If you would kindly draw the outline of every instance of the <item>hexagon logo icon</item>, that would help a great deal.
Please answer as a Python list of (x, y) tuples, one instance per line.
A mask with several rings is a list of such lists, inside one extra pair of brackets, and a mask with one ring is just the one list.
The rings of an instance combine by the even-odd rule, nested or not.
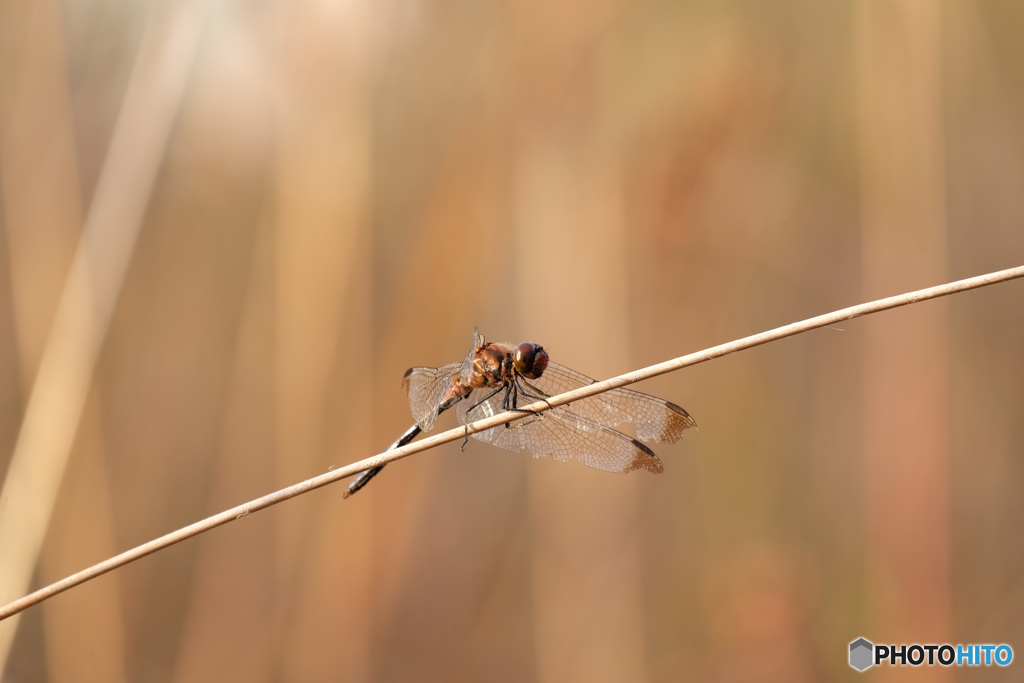
[(862, 672), (873, 665), (873, 644), (863, 638), (859, 638), (849, 644), (849, 665), (857, 670)]

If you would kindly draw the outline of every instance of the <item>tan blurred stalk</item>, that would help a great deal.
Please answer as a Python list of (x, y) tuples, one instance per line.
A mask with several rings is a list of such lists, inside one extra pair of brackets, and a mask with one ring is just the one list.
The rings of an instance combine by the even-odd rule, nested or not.
[[(867, 635), (883, 642), (948, 642), (951, 635), (950, 592), (950, 494), (948, 328), (946, 302), (913, 307), (899, 316), (877, 316), (864, 321), (865, 522), (868, 582)], [(859, 85), (859, 122), (863, 226), (863, 282), (865, 297), (871, 298), (947, 279), (943, 118), (941, 92), (940, 5), (903, 0), (892, 2), (871, 1), (858, 4), (857, 62)], [(933, 680), (950, 680), (952, 672), (939, 666), (918, 673)], [(899, 678), (898, 669), (887, 670), (891, 679)]]
[[(45, 1), (7, 5), (30, 13), (19, 66), (4, 64), (3, 82), (19, 84), (0, 131), (0, 175), (3, 179), (18, 349), (24, 394), (29, 394), (81, 227), (81, 199), (78, 184), (61, 12), (57, 3)], [(53, 682), (97, 680), (114, 683), (125, 680), (124, 637), (116, 575), (68, 599), (45, 606), (47, 668)], [(99, 421), (94, 410), (89, 429), (83, 430), (81, 441), (84, 448), (75, 479), (55, 525), (41, 559), (42, 581), (49, 582), (116, 552)], [(77, 616), (87, 613), (93, 615), (90, 629), (81, 629)]]
[[(117, 551), (112, 500), (107, 476), (100, 406), (96, 392), (92, 392), (84, 414), (65, 482), (40, 560), (42, 582), (53, 581)], [(47, 670), (51, 683), (120, 683), (128, 680), (126, 669), (125, 629), (121, 607), (120, 576), (113, 574), (61, 599), (49, 602), (44, 606)]]
[[(625, 262), (626, 234), (619, 139), (594, 112), (602, 112), (602, 58), (623, 3), (605, 2), (558, 11), (531, 4), (516, 11), (524, 46), (526, 101), (537, 108), (527, 112), (526, 140), (514, 161), (517, 274), (522, 287), (516, 299), (523, 326), (531, 338), (542, 339), (557, 360), (601, 379), (630, 367), (629, 324)], [(548, 461), (528, 468), (528, 492), (533, 535), (531, 567), (534, 604), (534, 637), (538, 677), (541, 682), (647, 680), (639, 538), (637, 534), (637, 477), (614, 477)]]
[[(277, 427), (277, 484), (286, 485), (325, 470), (328, 464), (327, 439), (333, 421), (346, 421), (346, 450), (371, 450), (368, 397), (371, 391), (369, 365), (369, 245), (368, 236), (371, 146), (369, 84), (375, 4), (370, 2), (330, 3), (308, 0), (282, 3), (284, 82), (280, 95), (276, 185)], [(368, 662), (368, 520), (365, 507), (342, 509), (334, 497), (280, 509), (276, 553), (279, 594), (277, 643), (281, 653), (280, 670), (284, 680), (360, 680), (366, 678)]]
[[(274, 592), (273, 549), (267, 542), (267, 524), (242, 524), (232, 533), (205, 541), (197, 561), (188, 614), (183, 627), (174, 680), (183, 683), (271, 680), (274, 669), (273, 625), (269, 616), (273, 614)], [(266, 333), (273, 328), (273, 251), (268, 219), (257, 240), (241, 319), (224, 421), (223, 434), (210, 496), (210, 506), (216, 509), (236, 503), (254, 488), (269, 486), (271, 461), (253, 456), (260, 448), (254, 442), (263, 436), (251, 428), (252, 422), (269, 411), (270, 388), (260, 385), (266, 357), (271, 357), (273, 343)]]
[[(17, 58), (3, 62), (0, 82), (16, 84), (0, 125), (0, 165), (10, 257), (11, 281), (23, 393), (29, 395), (81, 226), (82, 217), (61, 11), (56, 2), (43, 1), (30, 3), (8, 3), (0, 22), (27, 28)], [(47, 668), (53, 682), (92, 681), (125, 681), (123, 629), (116, 576), (68, 598), (45, 606)], [(116, 552), (102, 446), (94, 409), (91, 429), (83, 430), (84, 453), (77, 467), (76, 481), (62, 507), (48, 545), (41, 558), (42, 581), (49, 582)], [(77, 614), (93, 614), (90, 629), (79, 629)], [(20, 22), (10, 15), (21, 12)]]
[[(100, 177), (45, 345), (0, 498), (0, 554), (5, 560), (0, 567), (0, 597), (7, 600), (26, 593), (40, 552), (92, 380), (92, 376), (163, 153), (203, 23), (207, 3), (194, 1), (162, 5), (143, 42)], [(18, 621), (12, 618), (0, 626), (0, 671), (6, 661)]]
[(0, 22), (9, 26), (24, 26), (20, 49), (0, 52), (0, 80), (7, 85), (0, 120), (0, 178), (10, 253), (11, 282), (23, 392), (30, 392), (79, 234), (82, 218), (82, 203), (80, 195), (61, 11), (56, 0), (9, 2), (0, 6)]
[[(626, 243), (619, 152), (615, 136), (605, 139), (598, 116), (585, 117), (586, 125), (573, 131), (563, 123), (599, 101), (604, 30), (614, 14), (616, 3), (603, 3), (598, 7), (579, 8), (586, 16), (554, 16), (536, 7), (519, 14), (525, 43), (530, 45), (530, 101), (545, 119), (542, 126), (535, 121), (515, 160), (515, 212), (520, 314), (524, 330), (544, 343), (560, 361), (602, 379), (629, 366), (629, 324), (623, 256)], [(531, 569), (534, 604), (534, 639), (539, 681), (643, 681), (647, 679), (639, 540), (637, 533), (637, 478), (608, 477), (574, 466), (545, 462), (528, 467), (528, 486), (533, 534)], [(562, 31), (554, 41), (553, 27)]]
[[(449, 150), (433, 182), (433, 190), (415, 225), (406, 228), (411, 244), (401, 249), (391, 296), (395, 304), (388, 308), (376, 352), (378, 387), (375, 403), (380, 421), (375, 427), (392, 438), (411, 424), (408, 399), (400, 387), (401, 373), (409, 364), (441, 364), (463, 357), (471, 343), (474, 324), (495, 339), (511, 326), (509, 307), (502, 305), (508, 271), (501, 264), (487, 258), (464, 258), (484, 245), (500, 245), (506, 237), (502, 201), (504, 152), (494, 128), (501, 114), (489, 110), (485, 116), (464, 123), (462, 139)], [(373, 641), (384, 644), (373, 661), (373, 672), (386, 671), (400, 677), (413, 671), (424, 680), (455, 680), (470, 666), (470, 658), (453, 666), (445, 655), (453, 645), (440, 630), (424, 635), (415, 619), (409, 619), (409, 605), (420, 598), (415, 588), (419, 577), (431, 569), (423, 566), (424, 547), (444, 547), (452, 528), (430, 534), (438, 499), (452, 498), (456, 479), (445, 457), (416, 459), (388, 469), (361, 495), (382, 500), (374, 509), (373, 558)], [(435, 560), (450, 577), (492, 559), (484, 551), (477, 550)], [(505, 613), (502, 635), (487, 641), (475, 655), (493, 662), (501, 660), (500, 650), (515, 639), (514, 621)], [(432, 654), (418, 661), (414, 656), (397, 667), (389, 659), (394, 651), (409, 650), (410, 644)], [(488, 446), (470, 442), (465, 452), (475, 455), (487, 452)], [(456, 600), (446, 604), (453, 614), (466, 606)], [(464, 640), (479, 636), (479, 628)], [(431, 589), (443, 594), (443, 587)]]
[[(534, 538), (532, 573), (538, 677), (541, 682), (647, 680), (647, 673), (642, 599), (637, 476), (617, 477), (585, 470), (576, 463), (562, 465), (547, 461), (533, 464), (528, 471), (529, 499)], [(520, 160), (517, 211), (519, 258), (522, 282), (528, 283), (518, 298), (524, 328), (533, 332), (561, 361), (599, 378), (613, 376), (629, 366), (629, 315), (625, 295), (625, 272), (619, 260), (625, 245), (620, 179), (613, 150), (566, 149), (545, 140), (533, 144)], [(593, 154), (588, 163), (571, 163), (573, 154)]]

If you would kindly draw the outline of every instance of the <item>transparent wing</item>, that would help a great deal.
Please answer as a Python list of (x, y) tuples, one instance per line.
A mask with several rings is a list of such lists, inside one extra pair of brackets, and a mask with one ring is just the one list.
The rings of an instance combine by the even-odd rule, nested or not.
[(464, 386), (469, 386), (473, 370), (474, 352), (471, 352), (469, 356), (460, 364), (460, 368), (458, 373), (460, 381)]
[[(696, 426), (695, 422), (685, 410), (677, 405), (659, 398), (624, 388), (620, 388), (574, 402), (565, 407), (575, 413), (596, 423), (613, 426), (623, 423), (636, 424), (638, 438), (644, 441), (674, 443), (680, 438), (685, 430)], [(596, 381), (587, 376), (550, 361), (541, 377), (535, 380), (519, 379), (523, 383), (540, 391), (542, 396), (552, 396), (592, 384)]]
[[(564, 462), (571, 458), (582, 462), (590, 467), (608, 472), (625, 473), (640, 469), (660, 474), (664, 470), (661, 461), (648, 447), (624, 434), (590, 420), (563, 407), (559, 407), (536, 416), (528, 415), (505, 426), (501, 426), (471, 435), (477, 439), (509, 451), (520, 452), (525, 448), (531, 451), (535, 457), (549, 456)], [(485, 400), (492, 389), (477, 389), (457, 406), (457, 414), (460, 424), (466, 424), (503, 412), (504, 389)]]
[(407, 391), (413, 418), (423, 431), (429, 431), (450, 394), (454, 381), (459, 375), (463, 363), (451, 363), (439, 368), (423, 367), (413, 367), (408, 370), (402, 380), (402, 387)]

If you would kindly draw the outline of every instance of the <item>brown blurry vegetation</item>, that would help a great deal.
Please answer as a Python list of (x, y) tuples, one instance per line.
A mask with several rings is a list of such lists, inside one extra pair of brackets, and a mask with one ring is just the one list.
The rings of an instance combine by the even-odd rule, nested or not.
[[(226, 507), (379, 451), (411, 423), (399, 381), (406, 367), (462, 359), (476, 324), (491, 338), (541, 342), (558, 362), (601, 378), (856, 302), (1024, 263), (1024, 14), (1015, 2), (697, 2), (668, 0), (522, 3), (223, 0), (209, 7), (111, 322), (81, 416), (33, 580), (34, 587)], [(808, 681), (853, 679), (845, 648), (858, 635), (879, 642), (1019, 642), (1024, 635), (1024, 497), (1024, 288), (1011, 283), (805, 335), (653, 380), (638, 388), (686, 406), (701, 428), (675, 445), (657, 445), (666, 473), (622, 477), (504, 452), (471, 440), (395, 464), (348, 502), (331, 486), (180, 545), (61, 595), (23, 615), (1, 681)], [(172, 18), (175, 2), (0, 0), (0, 472), (6, 472), (70, 265), (145, 36)], [(958, 678), (997, 678), (996, 668), (955, 671)], [(947, 680), (955, 672), (931, 669), (916, 676)]]

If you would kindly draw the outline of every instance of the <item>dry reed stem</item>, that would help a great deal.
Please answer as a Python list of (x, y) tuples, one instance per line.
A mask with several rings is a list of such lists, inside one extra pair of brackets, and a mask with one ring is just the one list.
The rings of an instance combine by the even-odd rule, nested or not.
[[(159, 4), (147, 30), (128, 85), (103, 166), (44, 349), (0, 495), (0, 597), (16, 596), (29, 588), (103, 345), (178, 109), (210, 3), (203, 0)], [(0, 672), (13, 643), (15, 621), (0, 627)]]
[[(0, 608), (0, 621), (66, 590), (159, 550), (255, 512), (361, 472), (465, 437), (521, 418), (520, 412), (508, 412), (450, 430), (397, 449), (391, 450), (315, 477), (212, 516), (127, 551), (43, 588)], [(743, 338), (586, 386), (522, 408), (537, 413), (588, 397), (773, 341), (861, 316), (1018, 278), (1024, 277), (1024, 266), (1013, 268), (853, 306)]]

